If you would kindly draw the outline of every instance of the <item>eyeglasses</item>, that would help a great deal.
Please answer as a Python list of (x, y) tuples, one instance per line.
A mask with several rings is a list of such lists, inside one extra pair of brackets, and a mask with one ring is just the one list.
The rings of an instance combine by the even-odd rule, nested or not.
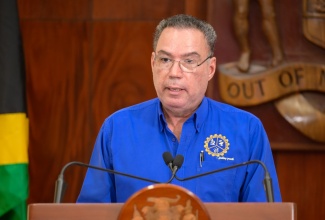
[(169, 58), (165, 56), (160, 55), (156, 55), (155, 58), (155, 62), (158, 67), (165, 70), (168, 70), (173, 66), (174, 62), (179, 62), (179, 66), (183, 72), (186, 72), (191, 73), (195, 72), (197, 67), (201, 65), (209, 59), (212, 58), (212, 55), (209, 56), (200, 63), (199, 64), (199, 60), (195, 58), (189, 58), (181, 60), (174, 60)]

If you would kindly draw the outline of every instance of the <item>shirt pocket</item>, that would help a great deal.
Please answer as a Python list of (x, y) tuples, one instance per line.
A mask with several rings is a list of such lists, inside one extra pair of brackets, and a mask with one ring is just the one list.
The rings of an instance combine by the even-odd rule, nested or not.
[(202, 167), (199, 167), (198, 171), (198, 175), (203, 174), (209, 172), (209, 174), (200, 177), (196, 179), (196, 194), (200, 197), (203, 202), (230, 202), (234, 200), (234, 197), (238, 197), (232, 193), (234, 190), (236, 173), (238, 168), (232, 168), (227, 170), (219, 171), (213, 173), (212, 171), (214, 171), (234, 165), (234, 161), (219, 160), (216, 158), (212, 158), (216, 160), (211, 160), (211, 157), (210, 160), (202, 162)]

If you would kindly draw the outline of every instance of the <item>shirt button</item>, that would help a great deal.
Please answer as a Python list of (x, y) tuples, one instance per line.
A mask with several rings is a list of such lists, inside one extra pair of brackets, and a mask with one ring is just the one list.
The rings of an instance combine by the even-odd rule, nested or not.
[(176, 140), (176, 138), (173, 138), (172, 141), (175, 142)]

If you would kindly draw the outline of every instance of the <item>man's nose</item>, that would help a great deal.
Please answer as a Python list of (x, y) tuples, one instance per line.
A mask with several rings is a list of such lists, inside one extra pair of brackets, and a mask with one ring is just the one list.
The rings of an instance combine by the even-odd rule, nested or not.
[(180, 61), (174, 60), (174, 61), (170, 69), (170, 76), (177, 77), (181, 77), (183, 73), (183, 70), (182, 70)]

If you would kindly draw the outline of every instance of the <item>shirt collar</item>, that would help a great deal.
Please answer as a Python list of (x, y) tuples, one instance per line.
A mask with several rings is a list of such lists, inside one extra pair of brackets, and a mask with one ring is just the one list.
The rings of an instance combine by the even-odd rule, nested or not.
[[(199, 107), (189, 119), (190, 120), (194, 120), (196, 130), (198, 131), (196, 132), (200, 132), (201, 128), (208, 113), (208, 102), (206, 97), (204, 97)], [(165, 117), (163, 113), (162, 106), (161, 102), (159, 102), (158, 108), (159, 126), (159, 130), (162, 131), (167, 125), (167, 123)]]
[(208, 114), (208, 101), (206, 97), (204, 97), (200, 105), (194, 114), (195, 114), (195, 123), (196, 129), (199, 133), (201, 129)]
[(162, 106), (162, 104), (159, 100), (158, 105), (158, 113), (159, 121), (158, 119), (159, 123), (158, 122), (159, 126), (159, 130), (162, 131), (164, 131), (162, 130), (166, 127), (167, 123), (163, 113)]

